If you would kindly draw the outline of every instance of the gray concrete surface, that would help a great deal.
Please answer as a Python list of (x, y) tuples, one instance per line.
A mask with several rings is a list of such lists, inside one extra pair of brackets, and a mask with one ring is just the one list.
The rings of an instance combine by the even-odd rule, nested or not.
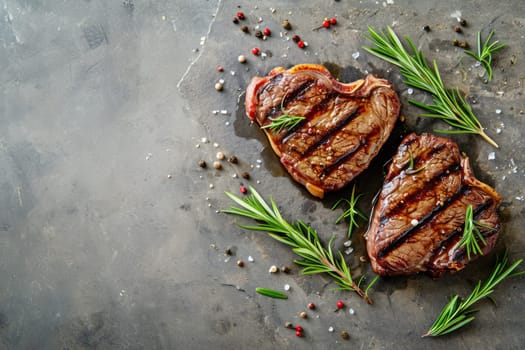
[[(0, 349), (352, 349), (521, 349), (525, 345), (523, 277), (507, 281), (495, 290), (496, 305), (483, 301), (473, 324), (450, 336), (437, 339), (421, 338), (451, 293), (466, 295), (476, 282), (488, 275), (496, 254), (508, 248), (512, 260), (525, 257), (523, 139), (525, 102), (522, 94), (525, 71), (524, 48), (525, 11), (522, 1), (361, 1), (188, 1), (53, 1), (3, 0), (0, 6)], [(230, 205), (223, 191), (238, 191), (241, 180), (232, 175), (249, 170), (252, 185), (267, 196), (273, 195), (288, 218), (303, 219), (317, 228), (325, 242), (336, 233), (335, 249), (341, 249), (346, 226), (333, 224), (340, 213), (329, 208), (338, 197), (348, 195), (348, 189), (321, 201), (310, 196), (286, 176), (259, 131), (246, 120), (240, 101), (251, 76), (266, 74), (271, 68), (309, 62), (327, 64), (344, 81), (372, 71), (393, 81), (402, 100), (408, 128), (421, 132), (441, 125), (417, 118), (419, 111), (406, 103), (409, 96), (397, 70), (362, 51), (367, 24), (379, 28), (392, 25), (399, 34), (410, 35), (430, 59), (436, 59), (448, 85), (458, 85), (473, 103), (474, 110), (501, 148), (496, 150), (475, 136), (454, 137), (469, 156), (479, 177), (494, 186), (504, 197), (502, 212), (504, 227), (495, 253), (472, 264), (463, 272), (436, 280), (423, 276), (383, 279), (370, 292), (375, 304), (368, 306), (352, 293), (333, 291), (334, 284), (324, 276), (302, 276), (290, 250), (260, 233), (243, 231), (235, 225), (235, 219), (219, 212)], [(478, 78), (476, 66), (450, 43), (456, 36), (474, 44), (477, 30), (491, 30), (509, 46), (495, 56), (494, 81), (484, 85)], [(372, 196), (380, 186), (380, 160), (356, 183), (364, 194), (361, 208), (368, 213)], [(218, 150), (239, 157), (240, 164), (219, 170), (198, 168), (198, 160), (204, 159), (211, 165)], [(258, 286), (280, 289), (290, 284), (290, 299), (283, 301), (264, 298), (253, 291)], [(250, 34), (243, 34), (231, 20), (239, 9), (246, 13)], [(336, 16), (340, 22), (333, 30), (312, 30), (323, 18)], [(254, 27), (270, 26), (274, 35), (264, 42), (254, 37)], [(300, 339), (282, 325), (287, 321), (304, 325), (306, 335)], [(453, 31), (456, 10), (469, 22), (461, 36)], [(269, 266), (290, 264), (292, 274), (269, 275)], [(310, 46), (301, 51), (287, 38), (298, 33)], [(356, 313), (334, 312), (335, 302), (341, 298)], [(297, 317), (309, 301), (317, 304), (306, 321)], [(354, 260), (364, 253), (360, 228), (355, 243)], [(285, 35), (280, 22), (288, 17), (294, 28)], [(254, 57), (249, 50), (257, 45), (268, 57)], [(224, 92), (216, 92), (213, 85), (224, 78)], [(240, 53), (249, 58), (244, 66), (236, 61)], [(340, 330), (348, 330), (351, 340), (341, 340)], [(242, 270), (235, 265), (238, 258), (247, 262)], [(391, 155), (392, 147), (381, 156), (384, 161)], [(230, 247), (235, 255), (228, 257), (223, 252)], [(413, 98), (429, 98), (416, 91)], [(369, 269), (361, 263), (356, 272)], [(220, 64), (226, 71), (215, 71)], [(431, 32), (421, 30), (429, 24)]]

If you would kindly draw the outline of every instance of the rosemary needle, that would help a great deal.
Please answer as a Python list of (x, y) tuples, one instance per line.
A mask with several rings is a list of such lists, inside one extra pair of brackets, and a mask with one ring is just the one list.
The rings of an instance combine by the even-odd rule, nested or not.
[(463, 236), (458, 245), (458, 247), (465, 247), (467, 254), (468, 259), (471, 260), (471, 254), (477, 254), (482, 255), (483, 251), (479, 243), (480, 241), (485, 247), (487, 243), (480, 231), (479, 232), (478, 226), (490, 230), (494, 230), (494, 228), (476, 221), (473, 217), (473, 208), (471, 204), (466, 208), (465, 221), (463, 232)]
[(309, 225), (299, 220), (292, 224), (285, 220), (282, 216), (275, 201), (271, 198), (269, 205), (254, 188), (250, 187), (251, 194), (242, 198), (226, 191), (227, 196), (240, 207), (231, 207), (223, 212), (256, 220), (257, 225), (238, 225), (242, 228), (257, 231), (265, 231), (270, 236), (280, 242), (292, 247), (292, 251), (303, 259), (294, 262), (304, 267), (302, 273), (306, 275), (310, 274), (325, 273), (331, 276), (342, 290), (354, 291), (364, 299), (369, 304), (373, 303), (367, 293), (370, 288), (379, 278), (374, 278), (364, 291), (360, 286), (363, 278), (357, 283), (354, 279), (341, 251), (334, 255), (332, 248), (334, 237), (329, 241), (327, 249), (323, 246), (316, 231)]
[(476, 318), (472, 315), (478, 310), (472, 308), (473, 305), (484, 298), (488, 298), (493, 292), (495, 287), (501, 282), (507, 278), (525, 274), (525, 270), (514, 272), (515, 269), (522, 263), (523, 259), (520, 259), (508, 267), (508, 259), (506, 251), (503, 258), (498, 262), (489, 278), (483, 285), (481, 280), (478, 282), (469, 296), (465, 299), (461, 299), (458, 295), (454, 295), (442, 310), (431, 327), (423, 337), (430, 336), (441, 336), (452, 332), (472, 322)]
[(424, 113), (420, 116), (440, 119), (456, 129), (452, 130), (434, 130), (438, 132), (448, 134), (455, 134), (466, 133), (477, 134), (497, 149), (498, 145), (485, 133), (481, 124), (474, 114), (470, 106), (461, 94), (458, 88), (448, 89), (444, 86), (435, 59), (431, 68), (427, 62), (422, 52), (418, 50), (409, 37), (404, 37), (412, 53), (408, 52), (399, 38), (391, 28), (387, 26), (387, 32), (377, 31), (369, 26), (368, 33), (364, 36), (375, 46), (363, 48), (368, 52), (386, 61), (399, 67), (406, 84), (430, 93), (433, 98), (433, 104), (428, 104), (414, 100), (408, 100), (412, 104), (430, 112)]

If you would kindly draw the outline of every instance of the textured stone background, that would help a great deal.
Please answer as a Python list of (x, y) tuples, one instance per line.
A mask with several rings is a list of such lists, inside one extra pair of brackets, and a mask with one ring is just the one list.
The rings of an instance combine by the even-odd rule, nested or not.
[[(524, 220), (524, 153), (523, 139), (525, 102), (523, 97), (525, 9), (521, 1), (352, 1), (189, 1), (52, 1), (2, 0), (0, 14), (0, 349), (206, 349), (210, 348), (309, 349), (357, 348), (362, 349), (521, 349), (525, 343), (523, 311), (525, 289), (522, 277), (500, 284), (494, 295), (498, 305), (482, 302), (474, 323), (460, 332), (438, 339), (420, 339), (451, 294), (466, 295), (478, 280), (487, 277), (497, 254), (508, 248), (512, 260), (525, 257)], [(304, 219), (315, 227), (325, 242), (336, 233), (335, 249), (341, 249), (347, 226), (333, 224), (340, 213), (329, 209), (337, 198), (348, 195), (348, 189), (321, 201), (313, 198), (286, 176), (261, 134), (243, 115), (243, 91), (253, 75), (265, 75), (272, 67), (306, 63), (325, 63), (341, 80), (349, 81), (371, 71), (392, 81), (402, 99), (407, 128), (421, 133), (444, 125), (416, 117), (420, 111), (407, 104), (408, 93), (397, 70), (362, 50), (367, 24), (379, 29), (390, 25), (401, 35), (409, 35), (430, 59), (437, 59), (446, 85), (460, 87), (500, 148), (494, 149), (478, 137), (462, 135), (453, 138), (470, 157), (477, 175), (502, 193), (504, 227), (495, 253), (474, 263), (459, 274), (435, 280), (423, 275), (380, 280), (371, 293), (375, 305), (368, 306), (352, 293), (334, 291), (334, 284), (324, 276), (301, 277), (290, 250), (260, 233), (243, 231), (234, 225), (235, 219), (217, 212), (231, 205), (223, 191), (238, 191), (241, 180), (232, 175), (249, 170), (252, 185), (267, 196), (272, 195), (288, 218)], [(450, 43), (453, 38), (466, 39), (472, 46), (480, 29), (485, 35), (491, 28), (508, 47), (495, 55), (494, 80), (486, 85), (478, 77), (478, 68)], [(368, 214), (372, 197), (380, 187), (382, 164), (392, 153), (399, 138), (394, 136), (372, 168), (355, 182), (364, 195), (360, 208)], [(219, 170), (198, 168), (200, 158), (211, 164), (218, 150), (238, 156), (240, 164)], [(254, 293), (257, 286), (281, 289), (286, 283), (292, 287), (287, 302), (265, 298)], [(246, 13), (250, 34), (243, 33), (231, 20), (239, 9)], [(339, 23), (333, 30), (312, 30), (326, 17), (337, 16)], [(298, 338), (282, 325), (287, 321), (304, 325), (306, 337)], [(253, 36), (256, 25), (272, 28), (273, 36), (264, 42)], [(269, 275), (269, 266), (290, 264), (293, 274)], [(458, 10), (468, 22), (463, 34), (453, 32)], [(356, 259), (363, 254), (363, 224), (354, 241)], [(297, 317), (309, 301), (319, 306), (305, 321)], [(298, 33), (310, 46), (300, 51), (288, 37)], [(333, 312), (339, 298), (356, 312)], [(289, 19), (294, 29), (285, 34), (280, 21)], [(249, 53), (257, 45), (266, 55), (265, 60)], [(224, 92), (216, 92), (213, 85), (224, 78)], [(352, 339), (343, 342), (338, 333), (347, 329)], [(416, 91), (411, 97), (428, 101), (428, 96)], [(249, 59), (244, 66), (236, 61), (241, 53)], [(236, 267), (236, 259), (246, 260), (245, 269)], [(231, 259), (223, 254), (226, 247), (234, 250)], [(356, 273), (369, 268), (355, 263)]]

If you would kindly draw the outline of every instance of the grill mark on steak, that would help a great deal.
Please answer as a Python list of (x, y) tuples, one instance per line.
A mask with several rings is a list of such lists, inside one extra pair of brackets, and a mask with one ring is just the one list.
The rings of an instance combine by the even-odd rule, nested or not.
[(328, 142), (332, 136), (336, 134), (349, 123), (360, 114), (360, 107), (356, 108), (345, 117), (337, 122), (333, 128), (326, 130), (327, 132), (326, 134), (322, 135), (322, 137), (316, 141), (316, 142), (309, 146), (303, 154), (306, 157), (311, 154), (311, 153), (322, 145)]
[(331, 93), (326, 94), (323, 100), (318, 104), (313, 107), (310, 112), (303, 116), (304, 120), (301, 122), (294, 128), (289, 129), (281, 140), (282, 144), (286, 144), (289, 140), (293, 138), (297, 130), (301, 130), (302, 126), (307, 122), (314, 119), (317, 115), (325, 112), (329, 104), (336, 95), (334, 92), (329, 92)]
[(385, 213), (380, 217), (380, 223), (385, 224), (388, 219), (392, 216), (398, 215), (401, 210), (406, 207), (408, 203), (416, 201), (418, 197), (420, 197), (422, 193), (430, 192), (440, 184), (440, 182), (444, 181), (452, 174), (456, 174), (460, 172), (461, 166), (459, 162), (457, 163), (453, 163), (443, 170), (435, 175), (431, 180), (425, 183), (424, 187), (413, 192), (407, 194), (407, 196), (403, 198), (403, 200), (396, 203), (391, 207), (387, 208)]
[[(302, 83), (292, 91), (285, 94), (282, 99), (278, 104), (273, 106), (269, 108), (269, 112), (266, 114), (265, 118), (273, 117), (290, 103), (296, 100), (300, 99), (300, 97), (304, 95), (316, 82), (314, 79), (309, 79)], [(264, 90), (270, 90), (276, 85), (278, 85), (272, 81), (273, 84), (269, 84)], [(282, 79), (282, 74), (279, 75)], [(281, 79), (279, 79), (278, 84)]]
[[(429, 261), (431, 265), (437, 256), (438, 256), (441, 249), (449, 250), (454, 245), (462, 238), (456, 238), (457, 236), (462, 234), (463, 225), (460, 229), (455, 229), (448, 234), (447, 236), (436, 249)], [(487, 201), (481, 204), (475, 208), (473, 208), (473, 219), (477, 219), (488, 209), (495, 203), (490, 197)], [(454, 261), (461, 261), (468, 257), (465, 249), (461, 250), (463, 251), (457, 253), (454, 257)], [(496, 228), (487, 229), (489, 228), (480, 227), (480, 232), (485, 239), (487, 234), (498, 229)]]
[(453, 196), (449, 198), (444, 202), (442, 206), (438, 206), (434, 207), (432, 211), (424, 216), (418, 223), (402, 233), (392, 241), (389, 245), (378, 251), (377, 256), (379, 258), (385, 258), (390, 252), (394, 250), (422, 228), (426, 224), (433, 220), (434, 217), (442, 211), (446, 210), (449, 205), (456, 201), (469, 190), (469, 186), (462, 186)]

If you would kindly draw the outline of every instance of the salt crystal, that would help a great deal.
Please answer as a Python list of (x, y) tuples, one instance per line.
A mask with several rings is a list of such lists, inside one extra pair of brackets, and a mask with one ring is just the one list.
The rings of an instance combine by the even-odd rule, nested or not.
[(230, 124), (229, 120), (228, 122), (227, 120), (225, 123), (226, 126), (229, 126)]
[(515, 199), (519, 201), (524, 201), (525, 197), (523, 196), (516, 196)]
[(209, 184), (209, 188), (212, 189), (214, 188), (214, 184)]
[(262, 163), (262, 160), (261, 159), (257, 159), (256, 162), (260, 164)]
[(284, 290), (287, 291), (291, 290), (289, 289), (291, 288), (289, 284), (285, 284), (284, 286)]
[(195, 146), (196, 148), (200, 148), (200, 144), (196, 144)]
[(501, 114), (502, 112), (502, 110), (500, 109), (496, 109), (495, 112), (497, 114)]
[(488, 155), (488, 160), (495, 160), (495, 152), (490, 152)]
[(496, 133), (499, 134), (503, 131), (502, 130), (501, 128), (496, 128)]
[(349, 247), (349, 248), (345, 250), (345, 254), (347, 255), (351, 254), (354, 250), (354, 249), (353, 247)]
[(352, 243), (352, 241), (350, 240), (346, 240), (348, 241), (345, 241), (343, 245), (346, 247), (350, 247)]
[(250, 255), (249, 257), (248, 255), (248, 261), (250, 262), (254, 262), (254, 258)]
[(222, 84), (224, 84), (225, 80), (224, 82), (224, 79), (219, 79), (219, 83)]
[(234, 178), (238, 178), (238, 175), (237, 174), (233, 174), (232, 177)]
[(213, 147), (218, 148), (219, 146), (219, 144), (215, 142), (213, 145)]
[(413, 226), (417, 226), (419, 222), (418, 221), (417, 219), (412, 219), (411, 221), (411, 225)]
[(350, 315), (354, 315), (355, 314), (355, 310), (353, 308), (349, 308), (348, 312), (349, 312)]
[(355, 52), (353, 53), (352, 54), (352, 58), (357, 59), (359, 58), (360, 54), (359, 52)]
[(334, 332), (334, 327), (330, 326), (328, 329), (328, 332)]
[(236, 72), (235, 74), (235, 71), (230, 71), (230, 74), (233, 76), (235, 76)]
[(223, 115), (227, 115), (228, 113), (228, 111), (226, 110), (222, 110), (219, 112)]
[(208, 143), (209, 141), (206, 137), (202, 137), (204, 138), (201, 138), (201, 142), (204, 143)]
[(408, 88), (407, 91), (408, 94), (411, 95), (413, 94), (413, 89), (412, 88)]
[(214, 110), (213, 109), (212, 114), (216, 115), (220, 112), (218, 110)]

